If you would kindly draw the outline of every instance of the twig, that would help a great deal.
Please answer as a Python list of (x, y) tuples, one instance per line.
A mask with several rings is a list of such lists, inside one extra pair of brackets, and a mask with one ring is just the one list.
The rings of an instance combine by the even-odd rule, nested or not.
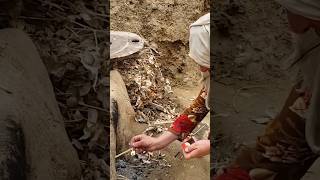
[(96, 49), (98, 49), (98, 42), (96, 32), (94, 29), (93, 32), (95, 41)]
[(246, 90), (256, 88), (264, 88), (267, 86), (263, 85), (257, 85), (255, 86), (248, 86), (240, 88), (237, 90), (233, 97), (233, 107), (236, 113), (239, 113), (240, 112), (237, 107), (236, 104), (236, 99), (239, 94), (242, 90)]
[(80, 52), (78, 53), (82, 52), (82, 50), (74, 48), (68, 46), (69, 49), (75, 51)]
[(62, 11), (65, 11), (65, 9), (63, 9), (60, 5), (50, 2), (45, 1), (41, 1), (42, 3), (50, 6), (50, 7), (54, 7)]
[(115, 158), (121, 157), (121, 156), (126, 154), (132, 151), (134, 149), (131, 148), (115, 156)]
[(132, 165), (129, 167), (136, 168), (146, 168), (146, 166), (132, 166)]
[[(70, 18), (63, 17), (62, 15), (56, 13), (53, 15), (55, 15), (63, 20), (64, 20), (77, 25), (85, 29), (86, 30), (94, 31), (99, 32), (104, 31), (102, 32), (107, 32), (105, 31), (93, 28), (89, 26), (82, 24), (70, 19)], [(76, 29), (75, 27), (74, 29)]]
[(93, 109), (94, 109), (108, 113), (109, 112), (105, 109), (98, 107), (86, 104), (82, 102), (77, 103), (82, 106), (87, 107)]
[(58, 102), (58, 106), (63, 107), (61, 108), (67, 109), (67, 107), (64, 103)]
[(67, 26), (66, 25), (66, 29), (67, 29), (73, 33), (76, 37), (80, 37), (74, 30)]
[(80, 162), (80, 164), (87, 165), (89, 163), (87, 161), (83, 160), (79, 160)]
[(128, 178), (122, 175), (116, 175), (118, 176), (117, 179), (122, 180), (130, 180)]
[(50, 21), (56, 21), (56, 20), (52, 18), (38, 17), (34, 17), (22, 16), (17, 17), (20, 19), (26, 19), (35, 20)]
[(156, 122), (152, 124), (155, 125), (159, 125), (166, 124), (170, 124), (174, 122), (175, 121), (164, 121), (162, 122)]
[(80, 26), (80, 27), (85, 28), (90, 30), (94, 30), (95, 29), (88, 26), (82, 24), (72, 20), (70, 20), (66, 18), (64, 19), (67, 20), (68, 20), (73, 23)]
[[(92, 15), (95, 16), (100, 16), (106, 18), (108, 18), (108, 15), (106, 14), (98, 13), (91, 10), (87, 8), (85, 8), (85, 9), (87, 13)], [(73, 2), (67, 1), (64, 2), (74, 9), (79, 12), (82, 12), (83, 10), (76, 7)], [(105, 5), (101, 4), (97, 6), (106, 6), (106, 3)]]
[(163, 112), (166, 112), (164, 107), (158, 104), (152, 102), (148, 103), (155, 109)]
[(63, 122), (65, 123), (71, 123), (80, 122), (84, 120), (85, 119), (77, 119), (73, 120), (69, 120)]
[(175, 155), (174, 157), (176, 158), (180, 155), (180, 151), (178, 151)]
[[(61, 15), (55, 14), (57, 16), (62, 19), (74, 24), (81, 26), (83, 28), (72, 28), (74, 29), (90, 31), (93, 31), (101, 33), (109, 33), (106, 30), (96, 29), (89, 26), (84, 25), (75, 21), (73, 21), (67, 18), (62, 17)], [(19, 16), (20, 19), (26, 19), (37, 20), (41, 20), (48, 21), (46, 20), (55, 21), (59, 21), (58, 19), (48, 18), (35, 17)]]
[(40, 1), (43, 3), (50, 6), (51, 7), (49, 8), (54, 7), (64, 12), (65, 10), (62, 6), (52, 2), (44, 1)]
[(0, 90), (1, 90), (9, 94), (12, 94), (12, 92), (3, 87), (0, 86)]
[(74, 27), (73, 29), (77, 30), (86, 31), (93, 31), (93, 30), (97, 32), (106, 34), (108, 33), (110, 33), (105, 30), (94, 29), (92, 28), (93, 29), (85, 28), (78, 28)]
[(201, 131), (205, 126), (209, 126), (206, 124), (203, 125), (203, 126), (198, 129), (195, 133), (191, 133), (190, 135), (194, 136), (195, 135)]

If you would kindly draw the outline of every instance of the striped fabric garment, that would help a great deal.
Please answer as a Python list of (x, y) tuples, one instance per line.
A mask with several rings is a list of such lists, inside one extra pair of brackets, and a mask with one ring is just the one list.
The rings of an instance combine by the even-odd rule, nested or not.
[(282, 110), (278, 116), (269, 124), (264, 135), (257, 138), (257, 150), (261, 152), (263, 156), (273, 162), (288, 163), (302, 163), (312, 158), (315, 156), (309, 147), (305, 138), (305, 114), (309, 105), (310, 99), (311, 97), (309, 92), (299, 92), (297, 88), (293, 88)]
[[(239, 180), (243, 179), (245, 172), (249, 175), (249, 179), (262, 180), (297, 180), (301, 179), (317, 157), (311, 150), (308, 145), (305, 138), (305, 120), (303, 116), (307, 109), (311, 97), (308, 92), (301, 92), (296, 86), (292, 90), (282, 110), (276, 118), (269, 123), (264, 134), (257, 138), (256, 145), (255, 147), (247, 147), (243, 149), (232, 164), (225, 170), (223, 174), (219, 175), (215, 180), (221, 180), (225, 179), (234, 180)], [(237, 178), (238, 175), (234, 173), (239, 173), (243, 174)], [(229, 169), (239, 169), (236, 171), (232, 171)]]
[(178, 135), (180, 141), (186, 138), (193, 130), (197, 125), (199, 123), (202, 121), (209, 111), (206, 106), (205, 100), (206, 94), (206, 93), (203, 88), (197, 97), (188, 108), (186, 108), (183, 112), (172, 124), (169, 130), (171, 132), (177, 135)]

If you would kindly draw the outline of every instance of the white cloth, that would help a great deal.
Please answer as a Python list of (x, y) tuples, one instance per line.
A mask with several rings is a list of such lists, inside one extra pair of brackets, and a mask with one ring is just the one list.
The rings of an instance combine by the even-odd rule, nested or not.
[[(189, 56), (198, 64), (205, 67), (210, 68), (210, 13), (207, 14), (199, 18), (197, 21), (190, 25), (189, 49)], [(209, 104), (210, 104), (209, 100), (210, 88), (210, 76), (209, 72), (204, 72), (206, 73), (202, 73), (202, 82), (206, 92), (207, 92), (207, 96), (205, 98), (206, 102), (206, 106), (209, 110), (210, 109)]]
[[(305, 116), (306, 120), (305, 134), (308, 144), (315, 154), (320, 154), (320, 135), (319, 131), (320, 127), (320, 113), (319, 109), (320, 101), (320, 60), (319, 62), (320, 55), (320, 51), (319, 46), (304, 57), (298, 65), (298, 81), (302, 80), (303, 82), (301, 90), (307, 89), (311, 89), (312, 96), (310, 104)], [(320, 37), (314, 30), (310, 30), (302, 35), (294, 36), (301, 39), (297, 47), (297, 51), (301, 51), (303, 54), (305, 50), (312, 48), (316, 44), (320, 42)]]
[(296, 14), (315, 20), (320, 20), (320, 0), (275, 0), (282, 5), (290, 11)]
[(210, 68), (210, 13), (209, 13), (201, 17), (200, 18), (190, 26), (189, 47), (189, 56), (198, 64), (205, 67)]

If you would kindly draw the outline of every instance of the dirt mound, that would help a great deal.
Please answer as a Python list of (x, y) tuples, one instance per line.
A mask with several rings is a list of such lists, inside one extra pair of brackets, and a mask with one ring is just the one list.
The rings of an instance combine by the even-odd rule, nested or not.
[(111, 30), (116, 30), (134, 32), (139, 31), (143, 37), (152, 42), (156, 42), (167, 41), (171, 42), (182, 41), (183, 44), (187, 44), (188, 40), (188, 26), (202, 15), (209, 11), (208, 1), (202, 0), (198, 1), (176, 0), (153, 1), (147, 0), (135, 0), (125, 1), (121, 0), (119, 1), (111, 1), (111, 10), (110, 14), (111, 18), (110, 22), (111, 26)]
[(218, 0), (213, 8), (214, 13), (213, 16), (214, 28), (212, 31), (215, 40), (212, 44), (215, 70), (216, 75), (214, 84), (215, 92), (212, 98), (215, 109), (214, 122), (213, 141), (215, 149), (214, 155), (213, 166), (215, 170), (228, 165), (235, 157), (237, 153), (242, 146), (254, 143), (256, 138), (264, 129), (263, 125), (254, 123), (252, 119), (257, 119), (263, 117), (272, 109), (278, 110), (287, 92), (289, 83), (284, 71), (281, 66), (283, 61), (288, 57), (291, 47), (290, 36), (285, 12), (283, 8), (273, 0), (260, 1)]
[(69, 140), (65, 129), (64, 123), (55, 98), (52, 86), (49, 79), (48, 74), (44, 65), (40, 58), (36, 48), (26, 33), (16, 29), (0, 30), (0, 44), (1, 48), (0, 53), (0, 72), (5, 75), (1, 76), (0, 114), (1, 132), (0, 130), (1, 167), (0, 179), (23, 179), (72, 180), (76, 180), (80, 178), (80, 163), (76, 152)]
[(161, 54), (158, 58), (163, 67), (162, 68), (163, 74), (173, 80), (173, 84), (180, 84), (185, 83), (189, 84), (198, 77), (194, 70), (198, 67), (196, 65), (188, 56), (188, 43), (189, 25), (203, 15), (209, 12), (209, 1), (205, 0), (196, 1), (178, 0), (153, 1), (147, 0), (133, 0), (127, 1), (122, 0), (118, 1), (111, 1), (110, 8), (111, 6), (110, 17), (111, 30), (127, 31), (136, 33), (148, 40), (150, 45), (157, 50)]

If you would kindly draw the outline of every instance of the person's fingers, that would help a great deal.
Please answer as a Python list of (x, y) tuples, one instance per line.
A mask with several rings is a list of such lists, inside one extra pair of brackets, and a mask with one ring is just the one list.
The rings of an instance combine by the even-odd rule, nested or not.
[(198, 153), (199, 154), (198, 150), (199, 152), (199, 149), (194, 149), (194, 150), (188, 153), (185, 153), (185, 159), (187, 160), (197, 157)]
[(183, 140), (183, 144), (184, 143), (190, 140), (192, 138), (188, 136), (189, 137), (187, 137)]
[(185, 148), (185, 152), (188, 153), (189, 153), (195, 150), (196, 148), (197, 150), (197, 145), (198, 144), (194, 143), (189, 146)]
[(141, 135), (137, 135), (132, 138), (132, 142), (140, 141), (143, 137), (143, 135), (139, 134)]
[(132, 143), (132, 147), (137, 148), (144, 148), (146, 145), (146, 143), (142, 140), (135, 142)]
[(129, 143), (130, 146), (132, 146), (132, 145), (136, 140), (136, 136), (132, 137)]
[(187, 151), (185, 157), (186, 159), (197, 158), (202, 157), (210, 153), (210, 141), (208, 140), (200, 140), (189, 146), (188, 153)]
[(136, 147), (132, 144), (136, 144), (134, 143), (141, 141), (143, 138), (143, 134), (139, 135), (137, 135), (132, 138), (130, 142), (130, 145), (134, 147)]

